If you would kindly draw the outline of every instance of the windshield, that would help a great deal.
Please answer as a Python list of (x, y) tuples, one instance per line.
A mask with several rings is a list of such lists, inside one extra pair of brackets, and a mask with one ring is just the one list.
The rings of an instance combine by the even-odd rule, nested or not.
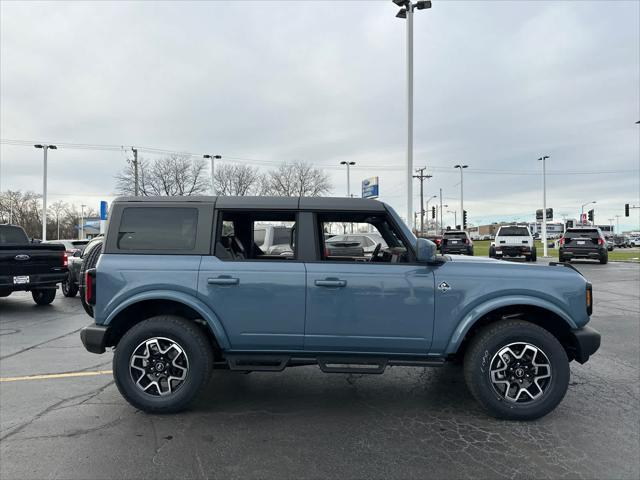
[(578, 238), (599, 238), (599, 234), (598, 230), (594, 229), (582, 229), (578, 230), (566, 230), (564, 237), (569, 239)]
[(498, 236), (530, 236), (528, 229), (525, 227), (510, 226), (508, 227), (501, 227), (499, 231)]

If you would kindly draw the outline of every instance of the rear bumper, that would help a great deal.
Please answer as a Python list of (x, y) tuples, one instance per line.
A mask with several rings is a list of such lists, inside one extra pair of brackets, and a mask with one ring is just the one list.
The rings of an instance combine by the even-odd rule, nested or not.
[(528, 256), (532, 254), (532, 250), (528, 247), (516, 246), (496, 246), (495, 249), (496, 256), (507, 256), (511, 257), (524, 256)]
[(52, 273), (38, 274), (29, 274), (30, 280), (28, 284), (13, 284), (13, 275), (4, 275), (0, 276), (0, 290), (7, 291), (28, 291), (38, 289), (55, 288), (57, 284), (63, 282), (67, 274), (66, 268), (64, 271)]
[(86, 350), (92, 353), (101, 354), (105, 352), (109, 331), (109, 327), (95, 324), (91, 324), (81, 330), (80, 335), (81, 340)]
[(577, 249), (579, 248), (572, 249), (568, 249), (564, 248), (559, 250), (559, 254), (567, 258), (586, 258), (597, 259), (606, 254), (606, 249), (595, 249), (589, 248)]
[(575, 358), (579, 363), (583, 364), (589, 360), (590, 356), (594, 354), (599, 349), (601, 341), (601, 337), (600, 333), (591, 327), (585, 326), (571, 331), (571, 335), (573, 346), (572, 350)]

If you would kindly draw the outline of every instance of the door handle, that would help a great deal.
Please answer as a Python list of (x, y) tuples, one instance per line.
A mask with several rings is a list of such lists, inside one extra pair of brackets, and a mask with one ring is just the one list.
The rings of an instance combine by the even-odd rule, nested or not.
[(226, 277), (219, 277), (215, 278), (208, 278), (206, 282), (210, 285), (221, 285), (226, 286), (237, 285), (239, 284), (239, 280), (238, 278)]
[(332, 279), (326, 279), (324, 280), (315, 280), (315, 285), (321, 287), (328, 287), (339, 288), (346, 287), (347, 283), (348, 282), (344, 280)]

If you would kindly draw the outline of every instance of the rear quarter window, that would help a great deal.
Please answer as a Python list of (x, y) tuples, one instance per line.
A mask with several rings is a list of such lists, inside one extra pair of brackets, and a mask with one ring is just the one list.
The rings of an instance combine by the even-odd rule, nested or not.
[(198, 217), (198, 209), (194, 208), (170, 207), (128, 207), (123, 209), (117, 237), (117, 248), (121, 250), (146, 250), (151, 251), (156, 250), (160, 251), (173, 250), (186, 251), (193, 250), (196, 245)]

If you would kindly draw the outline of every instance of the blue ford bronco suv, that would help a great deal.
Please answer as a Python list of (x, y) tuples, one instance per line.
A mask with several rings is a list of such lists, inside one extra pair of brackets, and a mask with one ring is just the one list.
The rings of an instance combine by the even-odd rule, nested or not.
[[(374, 200), (345, 198), (221, 197), (118, 198), (113, 203), (103, 250), (95, 269), (88, 270), (85, 280), (86, 301), (91, 305), (95, 323), (81, 330), (81, 340), (88, 351), (100, 354), (114, 346), (113, 371), (118, 389), (133, 406), (152, 414), (184, 410), (206, 385), (214, 368), (244, 371), (281, 371), (286, 367), (316, 365), (325, 373), (381, 373), (389, 366), (439, 366), (449, 361), (463, 361), (465, 379), (471, 393), (492, 416), (511, 419), (536, 419), (553, 410), (565, 396), (569, 381), (569, 361), (585, 362), (600, 346), (600, 334), (588, 326), (593, 302), (591, 285), (572, 266), (513, 264), (485, 258), (438, 255), (434, 242), (415, 237), (390, 206)], [(385, 242), (366, 254), (363, 249), (328, 250), (325, 239), (352, 231), (379, 234)], [(281, 247), (264, 252), (256, 235), (269, 227), (285, 227), (291, 234), (280, 237)]]

